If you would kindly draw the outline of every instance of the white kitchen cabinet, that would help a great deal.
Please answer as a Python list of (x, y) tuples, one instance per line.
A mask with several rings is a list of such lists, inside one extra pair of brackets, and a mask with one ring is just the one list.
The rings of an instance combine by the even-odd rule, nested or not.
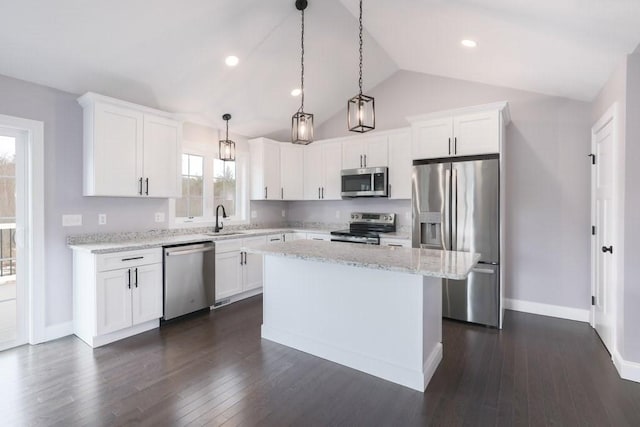
[(159, 320), (163, 315), (162, 248), (104, 254), (95, 254), (81, 250), (74, 250), (73, 272), (74, 300), (74, 333), (92, 347), (97, 347), (159, 326)]
[(265, 138), (258, 138), (249, 141), (250, 149), (251, 179), (251, 200), (282, 200), (281, 171), (281, 158), (280, 149), (281, 143)]
[(342, 169), (342, 144), (339, 142), (330, 142), (324, 143), (316, 142), (315, 144), (304, 148), (304, 200), (341, 200), (341, 177), (340, 173)]
[(284, 200), (302, 200), (304, 197), (303, 173), (304, 161), (304, 147), (299, 145), (287, 144), (280, 144), (280, 160), (281, 182), (281, 198)]
[(411, 147), (411, 134), (410, 129), (405, 129), (394, 133), (389, 134), (388, 139), (389, 167), (388, 186), (388, 197), (391, 199), (411, 199), (411, 178), (412, 170)]
[(422, 116), (408, 118), (412, 125), (412, 159), (422, 159), (490, 154), (500, 153), (503, 139), (502, 131), (510, 120), (508, 103), (502, 102), (492, 104), (434, 113)]
[(307, 233), (301, 232), (288, 232), (290, 233), (285, 233), (284, 237), (284, 241), (287, 242), (297, 240), (305, 240), (307, 237)]
[(242, 249), (262, 245), (267, 242), (266, 236), (257, 236), (216, 242), (216, 302), (231, 297), (261, 288), (263, 283), (262, 279), (263, 273), (263, 259), (262, 255), (249, 253)]
[(342, 160), (344, 169), (349, 169), (369, 167), (384, 167), (388, 166), (388, 145), (387, 136), (378, 135), (368, 136), (357, 137), (347, 139), (342, 142)]
[(411, 240), (407, 239), (391, 238), (381, 237), (380, 240), (380, 246), (403, 247), (410, 248), (412, 247), (411, 242)]
[(181, 197), (181, 172), (180, 168), (182, 137), (182, 125), (168, 113), (88, 92), (77, 100), (83, 108), (83, 171), (84, 179), (83, 195), (88, 196), (146, 197)]
[(330, 241), (330, 234), (326, 233), (327, 234), (321, 233), (307, 233), (307, 240), (315, 240)]

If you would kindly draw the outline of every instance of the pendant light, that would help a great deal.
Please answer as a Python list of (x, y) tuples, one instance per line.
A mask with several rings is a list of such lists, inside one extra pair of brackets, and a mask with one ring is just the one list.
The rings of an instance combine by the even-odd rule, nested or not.
[(362, 91), (363, 49), (363, 30), (362, 17), (363, 13), (362, 0), (360, 0), (359, 7), (359, 94), (348, 100), (348, 106), (347, 110), (348, 118), (348, 125), (349, 131), (363, 133), (375, 129), (375, 103), (374, 98), (363, 94)]
[(312, 114), (304, 112), (304, 27), (304, 11), (308, 4), (307, 0), (296, 0), (295, 5), (296, 9), (301, 11), (301, 87), (301, 105), (299, 109), (292, 117), (292, 143), (305, 145), (310, 144), (313, 140), (313, 123), (314, 119)]
[(226, 122), (226, 136), (224, 140), (219, 140), (219, 159), (225, 161), (235, 161), (235, 142), (229, 139), (229, 125), (228, 123), (231, 118), (231, 114), (226, 113), (222, 117)]

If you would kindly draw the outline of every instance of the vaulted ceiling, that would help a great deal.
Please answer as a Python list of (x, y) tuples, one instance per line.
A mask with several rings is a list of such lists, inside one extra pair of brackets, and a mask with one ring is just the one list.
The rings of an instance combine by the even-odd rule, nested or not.
[[(3, 0), (0, 33), (0, 74), (79, 94), (91, 91), (184, 114), (191, 120), (220, 126), (222, 113), (232, 112), (231, 130), (251, 137), (286, 130), (300, 102), (289, 93), (299, 85), (300, 17), (293, 0), (153, 0), (115, 0), (107, 1), (65, 0)], [(403, 69), (522, 89), (583, 100), (592, 100), (619, 61), (640, 43), (640, 0), (541, 0), (534, 2), (519, 0), (365, 0), (365, 89), (375, 86), (399, 69)], [(358, 0), (310, 0), (306, 15), (305, 90), (305, 110), (314, 113), (319, 123), (346, 106), (346, 99), (357, 92), (357, 26)], [(223, 59), (232, 53), (240, 58), (239, 66), (228, 69)], [(471, 50), (459, 46), (462, 38), (476, 39), (478, 47)]]

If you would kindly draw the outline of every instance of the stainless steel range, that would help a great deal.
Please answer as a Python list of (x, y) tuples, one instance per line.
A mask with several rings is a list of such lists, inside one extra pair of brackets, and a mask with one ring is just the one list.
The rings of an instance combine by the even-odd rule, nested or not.
[(380, 238), (379, 233), (396, 232), (396, 215), (393, 213), (365, 213), (355, 212), (350, 215), (349, 229), (345, 230), (331, 231), (331, 241), (357, 243), (363, 244), (380, 245)]

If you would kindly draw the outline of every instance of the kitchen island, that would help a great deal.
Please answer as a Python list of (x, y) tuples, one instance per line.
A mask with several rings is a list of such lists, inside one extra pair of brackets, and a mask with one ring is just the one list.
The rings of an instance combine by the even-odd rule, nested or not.
[(478, 260), (479, 254), (436, 250), (375, 246), (322, 241), (299, 240), (246, 249), (264, 255), (264, 284), (262, 337), (270, 340), (423, 392), (442, 358), (442, 278), (465, 279)]

